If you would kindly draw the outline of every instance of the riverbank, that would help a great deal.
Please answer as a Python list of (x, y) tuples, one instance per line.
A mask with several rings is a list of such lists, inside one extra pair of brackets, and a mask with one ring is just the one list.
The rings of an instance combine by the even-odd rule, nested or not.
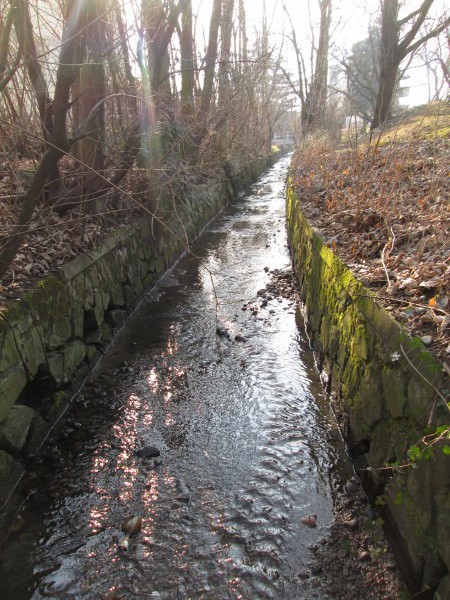
[[(371, 178), (370, 162), (383, 153), (383, 136), (377, 142), (377, 149), (365, 149), (367, 164), (350, 162), (351, 152), (322, 148), (323, 155), (308, 167), (308, 149), (305, 155), (299, 150), (296, 163), (301, 172), (297, 180), (294, 173), (288, 192), (288, 224), (295, 271), (300, 288), (309, 330), (327, 389), (331, 393), (337, 420), (354, 458), (357, 471), (384, 521), (411, 591), (427, 597), (446, 588), (449, 568), (447, 515), (449, 505), (448, 460), (446, 453), (449, 419), (445, 398), (448, 376), (442, 365), (427, 349), (430, 345), (425, 335), (413, 339), (392, 317), (392, 311), (383, 309), (379, 294), (366, 289), (358, 278), (338, 256), (340, 247), (350, 254), (359, 246), (361, 253), (370, 252), (371, 244), (361, 245), (361, 220), (373, 213), (377, 201), (367, 192), (382, 193), (394, 203), (395, 191), (403, 186), (399, 168), (384, 179), (373, 169), (380, 187), (376, 187), (372, 179), (365, 197), (355, 197), (359, 183), (355, 169), (367, 170), (366, 179)], [(437, 317), (446, 311), (441, 306), (448, 301), (446, 290), (448, 272), (446, 267), (440, 276), (435, 275), (433, 296), (421, 298), (420, 314), (432, 313)], [(444, 231), (448, 220), (441, 198), (430, 191), (429, 205)], [(326, 233), (327, 246), (314, 227), (333, 221), (342, 238), (330, 237), (330, 229)], [(394, 222), (402, 213), (405, 197), (400, 194), (399, 205), (380, 216), (385, 224), (388, 217)], [(395, 254), (385, 242), (377, 246), (383, 270), (387, 268), (388, 254), (393, 259)], [(444, 251), (435, 228), (426, 243), (438, 253)], [(392, 271), (386, 270), (386, 277), (391, 286), (386, 292), (394, 300), (400, 287), (395, 287)], [(392, 157), (398, 150), (404, 159), (405, 148), (384, 140)], [(441, 154), (436, 162), (435, 190), (447, 184), (438, 178)], [(382, 237), (384, 229), (376, 220), (372, 236)], [(410, 287), (408, 306), (419, 304), (410, 298), (414, 293)], [(401, 237), (395, 228), (390, 245)], [(392, 164), (384, 157), (382, 161), (388, 171)], [(399, 264), (406, 256), (401, 251), (396, 257)], [(445, 337), (447, 333), (445, 325), (437, 332)], [(443, 267), (435, 253), (436, 269)], [(373, 264), (366, 267), (368, 272), (375, 268)], [(388, 188), (389, 176), (394, 187)], [(316, 145), (310, 153), (320, 151)], [(425, 290), (416, 279), (418, 289)], [(446, 145), (436, 144), (440, 151)], [(435, 320), (445, 324), (445, 318)]]
[[(98, 222), (94, 216), (86, 218), (84, 243), (76, 247), (81, 254), (65, 263), (66, 255), (60, 251), (60, 236), (68, 236), (73, 243), (77, 238), (77, 229), (71, 228), (73, 214), (62, 227), (60, 222), (52, 225), (56, 231), (55, 235), (44, 234), (38, 226), (30, 235), (23, 252), (30, 252), (26, 260), (35, 261), (42, 251), (50, 256), (45, 269), (29, 270), (22, 264), (23, 253), (17, 256), (11, 272), (18, 278), (4, 283), (0, 324), (0, 504), (5, 502), (24, 468), (34, 457), (51, 426), (60, 418), (73, 394), (73, 382), (85, 378), (92, 369), (144, 291), (151, 286), (186, 252), (208, 222), (241, 191), (248, 187), (267, 166), (279, 158), (279, 153), (251, 162), (234, 171), (223, 172), (222, 177), (187, 189), (181, 206), (173, 206), (164, 213), (164, 221), (148, 216), (138, 218), (134, 213), (111, 234), (111, 222)], [(98, 236), (92, 238), (101, 244), (91, 248), (90, 228), (98, 228)], [(41, 235), (45, 235), (46, 244), (40, 244)]]
[[(297, 327), (294, 301), (287, 278), (289, 263), (284, 225), (284, 177), (288, 162), (285, 158), (264, 175), (248, 196), (240, 198), (211, 223), (194, 249), (196, 258), (186, 257), (140, 303), (65, 416), (65, 429), (53, 437), (22, 483), (23, 503), (0, 558), (3, 591), (18, 600), (34, 596), (112, 598), (151, 595), (161, 599), (230, 597), (323, 600), (331, 598), (321, 583), (326, 574), (314, 574), (312, 548), (327, 536), (333, 520), (335, 497), (352, 476), (304, 332)], [(129, 552), (119, 552), (121, 522), (133, 515), (142, 516), (142, 530), (131, 540)], [(158, 464), (144, 458), (141, 449), (152, 446), (159, 450)], [(316, 515), (315, 527), (311, 527), (311, 515)]]
[(427, 348), (443, 365), (447, 383), (450, 376), (450, 271), (449, 252), (450, 226), (448, 165), (450, 154), (450, 107), (447, 101), (410, 109), (383, 133), (375, 135), (370, 143), (351, 128), (344, 134), (342, 144), (336, 144), (323, 133), (309, 139), (296, 150), (291, 166), (291, 186), (301, 199), (302, 212), (324, 241), (351, 269), (361, 283), (372, 291), (381, 305), (413, 335), (421, 338)]
[[(158, 226), (162, 226), (167, 236), (178, 235), (178, 243), (187, 250), (186, 241), (191, 241), (206, 223), (200, 219), (198, 225), (194, 225), (194, 231), (184, 231), (182, 227), (190, 227), (190, 209), (197, 196), (201, 196), (203, 206), (210, 204), (218, 186), (221, 187), (225, 204), (235, 195), (244, 190), (255, 180), (264, 169), (285, 153), (274, 146), (272, 156), (249, 157), (249, 161), (239, 163), (231, 161), (220, 169), (216, 167), (208, 172), (194, 171), (190, 172), (189, 186), (176, 180), (171, 184), (173, 196), (164, 211), (160, 206), (155, 210), (149, 201), (133, 182), (143, 176), (140, 169), (133, 170), (125, 182), (123, 193), (118, 193), (109, 199), (104, 211), (89, 211), (83, 204), (61, 216), (42, 198), (30, 224), (26, 240), (12, 263), (8, 272), (0, 283), (0, 314), (8, 304), (17, 300), (25, 293), (31, 290), (44, 278), (55, 273), (75, 258), (95, 252), (107, 238), (119, 231), (130, 229), (143, 218), (153, 219)], [(9, 206), (3, 202), (0, 206), (0, 220), (2, 224), (2, 234), (14, 225), (20, 205)], [(23, 160), (17, 167), (20, 177), (33, 172), (34, 162)], [(0, 176), (0, 189), (6, 194), (19, 193), (5, 177)], [(214, 206), (207, 218), (215, 217)], [(177, 194), (184, 195), (183, 202), (176, 198)], [(168, 191), (161, 191), (162, 199)], [(169, 172), (166, 179), (172, 179)]]

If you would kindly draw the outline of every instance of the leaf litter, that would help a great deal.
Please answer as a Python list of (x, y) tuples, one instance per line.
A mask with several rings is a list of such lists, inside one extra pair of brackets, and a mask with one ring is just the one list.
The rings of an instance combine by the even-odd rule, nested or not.
[[(443, 373), (450, 373), (450, 226), (449, 193), (450, 108), (443, 103), (412, 111), (385, 134), (369, 142), (348, 141), (332, 148), (328, 139), (317, 139), (296, 150), (291, 169), (291, 182), (300, 199), (303, 213), (322, 238), (349, 267), (360, 281), (375, 294), (379, 303), (415, 336), (419, 337), (443, 365)], [(435, 129), (430, 128), (430, 112), (435, 116)]]

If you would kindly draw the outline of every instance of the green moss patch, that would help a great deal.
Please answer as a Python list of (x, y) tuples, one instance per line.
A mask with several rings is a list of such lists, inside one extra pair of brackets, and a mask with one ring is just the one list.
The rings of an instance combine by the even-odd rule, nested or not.
[[(374, 295), (361, 284), (343, 262), (322, 241), (302, 213), (299, 200), (289, 184), (286, 199), (288, 235), (293, 264), (301, 295), (306, 307), (307, 321), (318, 350), (328, 358), (324, 364), (329, 368), (335, 393), (347, 411), (352, 441), (369, 440), (370, 450), (366, 457), (369, 467), (384, 471), (387, 464), (402, 464), (408, 461), (408, 449), (431, 427), (441, 423), (450, 424), (450, 414), (448, 408), (436, 391), (442, 379), (442, 367), (426, 349), (420, 339), (412, 338), (376, 301)], [(450, 474), (450, 458), (437, 449), (438, 456), (428, 460), (422, 459), (420, 476), (418, 480), (411, 466), (409, 474), (404, 471), (392, 477), (388, 489), (401, 488), (402, 505), (399, 510), (395, 501), (390, 502), (391, 516), (404, 538), (411, 563), (421, 570), (423, 565), (444, 563), (450, 571), (450, 555), (447, 543), (439, 530), (448, 511), (449, 495), (447, 477), (438, 477), (444, 466)], [(371, 471), (374, 484), (380, 481), (380, 471)], [(420, 488), (424, 484), (432, 487), (421, 495)]]

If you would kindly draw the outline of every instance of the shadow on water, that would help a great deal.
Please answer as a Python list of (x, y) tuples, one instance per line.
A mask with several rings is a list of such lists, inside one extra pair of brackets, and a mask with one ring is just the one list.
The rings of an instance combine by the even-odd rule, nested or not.
[[(285, 157), (263, 176), (246, 197), (240, 199), (212, 223), (194, 249), (196, 258), (186, 258), (151, 291), (130, 319), (70, 409), (68, 419), (70, 435), (57, 441), (60, 453), (28, 474), (23, 493), (29, 495), (1, 554), (2, 586), (5, 597), (17, 598), (327, 598), (316, 576), (304, 581), (297, 576), (311, 561), (310, 546), (326, 535), (332, 519), (334, 495), (347, 468), (304, 334), (296, 327), (293, 300), (279, 295), (264, 304), (256, 293), (270, 281), (268, 270), (289, 268), (284, 225), (284, 178), (290, 157)], [(118, 551), (122, 520), (133, 515), (142, 515), (142, 531), (132, 539), (128, 553)], [(136, 449), (155, 445), (162, 454), (157, 460), (140, 458)], [(301, 522), (303, 516), (317, 514), (317, 528), (309, 528)]]

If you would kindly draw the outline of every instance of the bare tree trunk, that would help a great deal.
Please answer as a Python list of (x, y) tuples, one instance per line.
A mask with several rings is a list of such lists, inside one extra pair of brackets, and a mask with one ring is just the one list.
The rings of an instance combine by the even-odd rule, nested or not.
[(314, 42), (314, 30), (311, 25), (312, 40), (310, 57), (311, 63), (311, 83), (309, 84), (304, 58), (296, 36), (294, 24), (289, 14), (288, 15), (291, 27), (291, 33), (290, 40), (293, 45), (296, 57), (298, 82), (294, 82), (290, 74), (281, 66), (280, 67), (290, 87), (300, 100), (302, 129), (305, 131), (312, 130), (323, 125), (326, 107), (328, 79), (328, 60), (331, 17), (331, 0), (318, 0), (320, 11), (320, 19), (319, 42), (316, 50)]
[[(53, 106), (53, 135), (52, 144), (45, 153), (23, 198), (22, 208), (12, 233), (7, 237), (0, 250), (0, 279), (5, 275), (19, 248), (28, 231), (28, 227), (46, 182), (60, 159), (71, 148), (67, 133), (67, 112), (69, 108), (71, 87), (77, 76), (81, 58), (77, 41), (80, 29), (79, 19), (73, 18), (70, 22), (70, 31), (66, 24), (63, 36), (56, 78)], [(67, 23), (71, 14), (74, 2), (72, 0), (67, 3)]]
[[(140, 128), (140, 124), (138, 121), (128, 136), (126, 140), (120, 164), (114, 172), (110, 179), (106, 179), (101, 173), (95, 172), (90, 172), (88, 182), (91, 198), (95, 198), (103, 196), (108, 190), (118, 185), (133, 165), (139, 152), (141, 145), (140, 141), (141, 137)], [(59, 214), (63, 215), (78, 205), (80, 196), (83, 190), (83, 185), (87, 182), (82, 182), (59, 199), (55, 206)]]
[(191, 116), (193, 112), (194, 102), (194, 66), (193, 43), (192, 14), (192, 0), (184, 0), (181, 18), (180, 48), (181, 60), (181, 76), (182, 80), (181, 87), (181, 107), (183, 115)]
[(264, 148), (266, 153), (270, 153), (271, 141), (271, 134), (268, 129), (270, 121), (269, 115), (268, 114), (271, 92), (269, 80), (269, 42), (267, 22), (266, 4), (265, 0), (263, 0), (263, 15), (262, 28), (261, 51), (261, 66), (262, 70), (261, 77), (261, 97), (260, 101), (262, 117), (258, 130), (261, 141), (259, 145)]
[[(38, 107), (43, 137), (46, 150), (53, 136), (53, 104), (48, 92), (47, 83), (43, 73), (41, 65), (37, 58), (37, 54), (29, 8), (29, 2), (26, 0), (18, 0), (16, 6), (14, 24), (19, 45), (22, 49), (23, 57), (26, 61), (27, 71), (34, 90)], [(51, 197), (58, 193), (60, 186), (60, 175), (58, 166), (56, 163), (54, 169), (50, 174), (49, 178), (48, 189)]]
[(164, 210), (165, 201), (161, 201), (161, 187), (159, 183), (162, 173), (161, 169), (164, 149), (159, 122), (161, 114), (166, 114), (172, 103), (172, 95), (170, 86), (169, 65), (170, 67), (169, 47), (174, 32), (178, 25), (178, 20), (184, 5), (184, 0), (163, 0), (142, 0), (141, 7), (141, 18), (142, 26), (145, 30), (145, 37), (147, 53), (145, 62), (143, 50), (139, 52), (139, 62), (141, 69), (143, 82), (144, 108), (142, 117), (143, 139), (143, 147), (144, 151), (141, 156), (141, 160), (146, 170), (146, 198), (153, 209)]
[(382, 5), (381, 22), (380, 65), (380, 79), (372, 122), (371, 129), (374, 129), (385, 122), (390, 117), (391, 105), (393, 96), (397, 82), (398, 70), (400, 62), (397, 51), (400, 32), (397, 23), (399, 7), (399, 0), (385, 0)]
[(231, 46), (233, 23), (234, 0), (224, 0), (221, 23), (221, 47), (219, 69), (218, 107), (219, 105), (219, 110), (224, 110), (228, 104), (230, 83), (230, 79), (229, 75), (230, 71), (231, 53)]
[(192, 149), (192, 163), (197, 162), (201, 152), (201, 145), (206, 136), (208, 130), (207, 126), (213, 94), (214, 83), (218, 50), (218, 41), (221, 15), (222, 11), (222, 0), (214, 0), (212, 8), (210, 20), (208, 45), (204, 62), (204, 73), (203, 88), (201, 92), (201, 96), (200, 107), (196, 116), (196, 125), (195, 140)]
[(245, 11), (244, 0), (239, 0), (239, 42), (240, 54), (239, 58), (243, 69), (247, 63), (248, 59), (248, 43), (246, 27), (246, 15)]
[(151, 88), (151, 93), (154, 97), (164, 83), (166, 93), (170, 91), (168, 72), (168, 48), (183, 6), (181, 0), (178, 4), (174, 4), (173, 0), (168, 2), (167, 11), (161, 0), (142, 0), (142, 23), (145, 28), (148, 56), (149, 81)]
[[(105, 104), (101, 101), (105, 98), (106, 92), (105, 69), (104, 65), (105, 57), (106, 36), (104, 16), (106, 12), (106, 0), (86, 0), (80, 14), (80, 18), (83, 29), (80, 39), (80, 53), (86, 58), (80, 70), (77, 92), (80, 96), (76, 102), (76, 127), (87, 134), (75, 144), (74, 152), (80, 161), (80, 170), (82, 183), (80, 201), (85, 202), (88, 212), (95, 212), (97, 207), (90, 197), (90, 176), (93, 171), (103, 174), (105, 167), (103, 147), (105, 112)], [(89, 115), (89, 124), (85, 123)], [(93, 107), (97, 107), (93, 115)]]
[(216, 148), (221, 155), (224, 149), (228, 149), (228, 133), (230, 124), (228, 119), (231, 115), (229, 101), (230, 103), (230, 93), (231, 83), (230, 79), (231, 65), (231, 47), (233, 27), (233, 22), (234, 0), (223, 0), (221, 23), (221, 37), (220, 54), (218, 74), (218, 92), (217, 97), (218, 119), (216, 130), (221, 130), (217, 138)]
[(303, 126), (307, 129), (315, 129), (322, 126), (324, 122), (327, 94), (328, 70), (329, 34), (331, 19), (331, 0), (319, 0), (320, 12), (320, 22), (319, 41), (317, 51), (313, 76), (310, 90), (305, 102), (305, 106), (303, 112)]
[(215, 69), (218, 53), (218, 37), (222, 8), (222, 0), (214, 0), (210, 20), (208, 46), (205, 59), (205, 65), (204, 80), (200, 112), (200, 119), (205, 123), (210, 107), (213, 90)]
[[(423, 0), (418, 9), (399, 20), (399, 12), (400, 4), (399, 0), (382, 0), (382, 14), (380, 65), (380, 81), (374, 113), (371, 125), (372, 130), (384, 124), (389, 117), (399, 69), (401, 63), (406, 57), (414, 52), (428, 40), (438, 35), (450, 25), (450, 18), (444, 16), (436, 24), (417, 40), (416, 37), (429, 12), (434, 0)], [(407, 23), (411, 26), (405, 33), (404, 28)]]
[(12, 29), (17, 13), (19, 10), (19, 0), (12, 0), (11, 5), (3, 25), (2, 35), (0, 41), (0, 93), (4, 90), (13, 77), (21, 61), (23, 53), (23, 45), (19, 42), (15, 58), (9, 69), (7, 69), (8, 55), (10, 48), (10, 38)]
[(181, 112), (183, 116), (184, 126), (182, 138), (180, 141), (180, 155), (184, 160), (189, 161), (195, 159), (194, 153), (195, 138), (192, 127), (192, 119), (194, 111), (194, 70), (195, 66), (194, 61), (193, 34), (192, 11), (192, 0), (183, 0), (181, 18), (181, 29), (179, 30), (180, 52), (181, 74)]
[[(126, 33), (125, 30), (125, 26), (122, 13), (122, 9), (118, 1), (119, 0), (113, 0), (115, 11), (115, 17), (119, 34), (124, 63), (125, 73), (131, 93), (136, 95), (136, 79), (132, 72)], [(136, 106), (136, 100), (134, 102)]]

